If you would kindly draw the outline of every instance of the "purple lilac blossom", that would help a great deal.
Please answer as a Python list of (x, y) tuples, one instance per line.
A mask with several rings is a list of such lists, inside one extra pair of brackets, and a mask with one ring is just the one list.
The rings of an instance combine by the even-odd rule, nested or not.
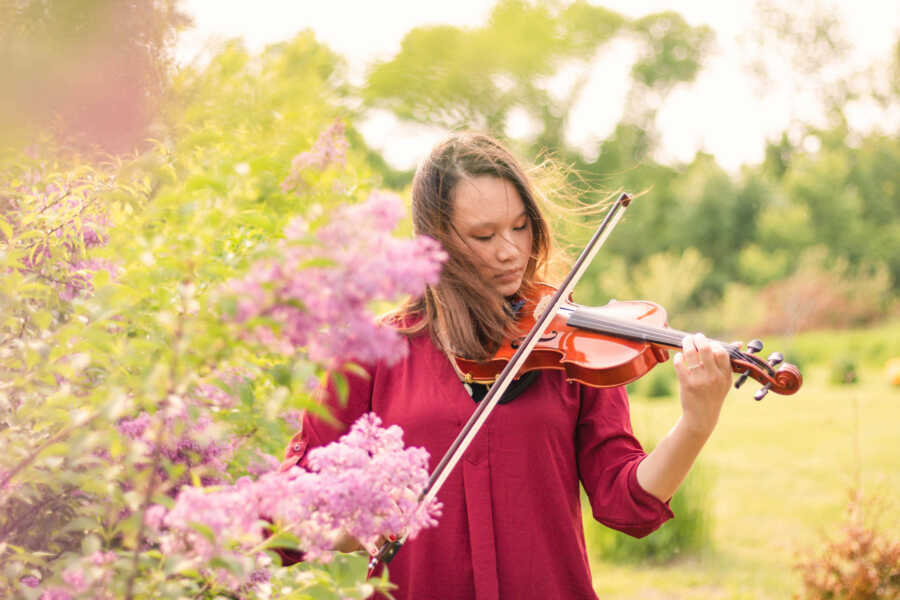
[(142, 438), (151, 421), (150, 414), (143, 412), (133, 419), (124, 419), (118, 423), (118, 428), (121, 434), (133, 439)]
[[(121, 420), (117, 426), (122, 435), (146, 444), (146, 464), (150, 463), (156, 444), (156, 427), (151, 425), (158, 419), (163, 419), (164, 434), (157, 449), (165, 457), (173, 463), (183, 464), (190, 468), (203, 468), (208, 473), (224, 473), (236, 446), (236, 440), (222, 441), (223, 436), (217, 425), (207, 416), (203, 414), (193, 419), (187, 410), (177, 410), (165, 415), (158, 413), (152, 416), (144, 412), (134, 418)], [(223, 479), (217, 476), (204, 475), (201, 480), (206, 484), (221, 484)], [(190, 480), (190, 472), (186, 472), (180, 481), (172, 487), (176, 491), (180, 484)]]
[(216, 384), (206, 383), (201, 383), (195, 389), (195, 394), (198, 398), (202, 399), (212, 406), (216, 406), (224, 408), (230, 408), (234, 406), (235, 402), (235, 398)]
[(84, 572), (78, 568), (70, 568), (63, 572), (62, 577), (63, 581), (76, 593), (80, 593), (86, 590), (88, 586)]
[(67, 589), (55, 586), (47, 589), (40, 595), (40, 600), (72, 600), (73, 596)]
[(194, 388), (193, 398), (213, 408), (224, 409), (232, 408), (237, 402), (237, 398), (234, 393), (236, 389), (243, 384), (250, 382), (254, 377), (248, 369), (229, 368), (217, 370)]
[(309, 168), (321, 171), (332, 165), (343, 167), (346, 161), (346, 154), (348, 143), (345, 134), (345, 127), (342, 122), (336, 121), (327, 129), (321, 133), (310, 150), (299, 153), (292, 159), (291, 170), (288, 176), (282, 183), (281, 188), (283, 192), (287, 193), (294, 190), (301, 189), (307, 185), (302, 173)]
[[(381, 536), (406, 533), (412, 540), (422, 529), (435, 525), (441, 506), (435, 499), (426, 506), (418, 507), (418, 498), (428, 479), (428, 453), (422, 448), (403, 448), (402, 430), (396, 426), (382, 429), (380, 418), (370, 413), (360, 418), (340, 440), (309, 452), (309, 470), (295, 467), (286, 472), (268, 472), (255, 480), (244, 476), (233, 485), (214, 489), (183, 487), (174, 506), (162, 519), (160, 539), (163, 552), (190, 551), (204, 562), (236, 545), (245, 549), (258, 545), (265, 539), (268, 520), (281, 524), (297, 536), (308, 559), (326, 561), (331, 558), (331, 549), (342, 530), (354, 536), (367, 548)], [(212, 539), (194, 529), (193, 523), (199, 523), (216, 534)]]
[(41, 194), (42, 206), (37, 213), (43, 217), (42, 227), (55, 234), (55, 238), (61, 241), (61, 246), (50, 246), (47, 240), (38, 243), (22, 259), (23, 272), (32, 272), (52, 282), (59, 288), (60, 300), (71, 301), (80, 296), (92, 293), (93, 274), (100, 270), (105, 270), (115, 277), (119, 268), (109, 261), (86, 258), (86, 251), (107, 244), (109, 237), (106, 231), (110, 226), (109, 217), (96, 207), (96, 202), (71, 190), (85, 186), (98, 186), (99, 182), (92, 180), (70, 182), (64, 187), (51, 182), (41, 189), (39, 185), (43, 179), (43, 173), (37, 170), (32, 173), (31, 187), (22, 191), (29, 194)]
[(114, 552), (106, 552), (99, 550), (91, 554), (90, 559), (91, 563), (96, 566), (102, 566), (110, 563), (116, 560), (117, 556)]
[(270, 472), (277, 470), (280, 466), (281, 462), (276, 457), (262, 452), (258, 448), (255, 451), (255, 457), (251, 459), (247, 467), (247, 471), (253, 476), (258, 477)]
[(304, 412), (297, 409), (291, 409), (280, 415), (280, 417), (291, 429), (295, 431), (300, 429)]
[[(253, 266), (246, 277), (230, 282), (229, 289), (238, 299), (234, 320), (240, 324), (256, 317), (265, 317), (279, 323), (279, 332), (261, 324), (249, 330), (247, 335), (275, 352), (290, 354), (304, 346), (311, 361), (330, 367), (349, 360), (370, 363), (380, 360), (391, 362), (402, 357), (406, 349), (401, 337), (391, 328), (377, 323), (367, 307), (372, 300), (392, 300), (406, 294), (421, 294), (427, 284), (436, 283), (446, 254), (437, 241), (423, 236), (410, 240), (395, 239), (390, 233), (404, 213), (402, 201), (392, 194), (374, 192), (363, 204), (343, 206), (336, 210), (330, 223), (311, 233), (304, 219), (296, 218), (288, 225), (278, 261), (260, 261)], [(315, 264), (324, 260), (326, 267)]]
[(119, 267), (110, 261), (101, 259), (92, 259), (88, 260), (78, 260), (69, 262), (70, 273), (69, 278), (65, 283), (65, 287), (60, 292), (60, 298), (66, 301), (71, 301), (81, 295), (90, 295), (93, 291), (93, 280), (94, 274), (101, 270), (105, 270), (113, 278), (117, 278), (119, 271)]

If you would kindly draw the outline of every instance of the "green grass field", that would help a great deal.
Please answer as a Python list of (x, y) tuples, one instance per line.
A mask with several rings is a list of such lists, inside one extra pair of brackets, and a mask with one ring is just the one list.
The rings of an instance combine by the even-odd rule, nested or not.
[[(818, 345), (835, 341), (820, 333), (795, 341), (808, 354), (802, 390), (794, 396), (769, 395), (760, 403), (753, 401), (754, 381), (729, 395), (717, 429), (698, 461), (711, 478), (711, 542), (702, 552), (660, 565), (609, 563), (595, 556), (592, 560), (595, 588), (600, 598), (683, 599), (790, 599), (801, 590), (801, 579), (794, 567), (798, 560), (819, 552), (826, 540), (838, 537), (846, 516), (851, 490), (861, 489), (865, 497), (877, 499), (866, 515), (877, 518), (877, 530), (895, 540), (900, 539), (900, 387), (890, 387), (883, 375), (881, 358), (896, 351), (896, 324), (873, 334), (882, 351), (860, 362), (860, 383), (848, 386), (830, 385), (828, 362), (812, 356)], [(680, 410), (676, 398), (650, 400), (637, 393), (632, 398), (632, 422), (639, 439), (659, 440), (676, 420)], [(845, 334), (852, 341), (864, 337), (858, 332)]]

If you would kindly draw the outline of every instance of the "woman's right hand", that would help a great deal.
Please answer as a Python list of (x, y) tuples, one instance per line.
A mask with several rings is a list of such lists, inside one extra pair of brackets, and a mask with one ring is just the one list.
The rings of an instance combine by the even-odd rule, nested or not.
[(348, 553), (360, 550), (365, 550), (371, 556), (376, 555), (380, 548), (389, 540), (384, 536), (380, 536), (372, 546), (366, 547), (358, 540), (343, 530), (334, 545), (334, 551)]
[(340, 535), (334, 545), (334, 550), (339, 552), (346, 553), (354, 552), (363, 549), (362, 544), (355, 538), (346, 532), (342, 530)]

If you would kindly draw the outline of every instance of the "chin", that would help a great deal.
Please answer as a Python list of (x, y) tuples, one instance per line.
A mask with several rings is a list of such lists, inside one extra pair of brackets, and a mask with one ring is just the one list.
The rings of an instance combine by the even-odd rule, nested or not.
[(515, 295), (519, 290), (521, 286), (521, 280), (511, 283), (498, 285), (496, 289), (499, 293), (505, 297), (510, 297)]

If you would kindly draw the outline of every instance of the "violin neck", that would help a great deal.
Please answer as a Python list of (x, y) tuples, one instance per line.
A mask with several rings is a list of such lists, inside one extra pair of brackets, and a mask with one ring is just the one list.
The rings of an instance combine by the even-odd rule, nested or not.
[(673, 329), (644, 325), (635, 320), (613, 317), (600, 314), (599, 311), (587, 309), (576, 309), (569, 316), (567, 321), (570, 326), (600, 334), (606, 334), (613, 337), (641, 342), (672, 349), (682, 349), (682, 339), (689, 333)]

